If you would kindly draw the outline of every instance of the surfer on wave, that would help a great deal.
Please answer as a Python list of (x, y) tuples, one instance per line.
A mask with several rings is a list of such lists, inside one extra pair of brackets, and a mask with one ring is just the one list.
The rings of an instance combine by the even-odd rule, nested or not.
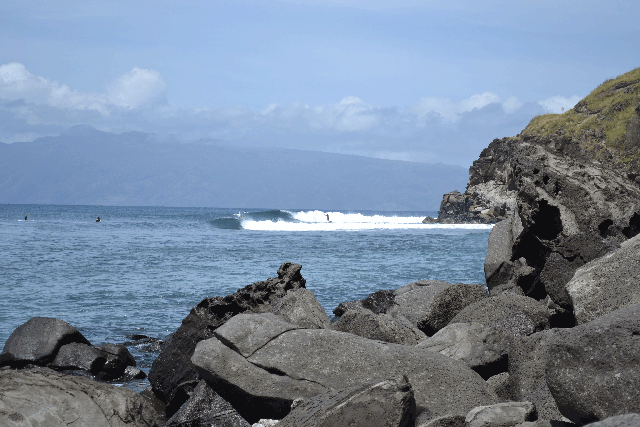
[(326, 215), (325, 213), (328, 222), (330, 222), (329, 216), (328, 212)]
[(101, 220), (99, 216), (98, 216), (96, 220), (96, 222), (101, 222)]
[(27, 221), (27, 216), (29, 215), (25, 215), (25, 217), (24, 221)]

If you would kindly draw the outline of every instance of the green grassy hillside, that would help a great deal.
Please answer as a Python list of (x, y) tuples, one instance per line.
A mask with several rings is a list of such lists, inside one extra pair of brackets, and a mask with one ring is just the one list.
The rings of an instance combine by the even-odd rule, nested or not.
[(568, 136), (594, 159), (611, 165), (631, 173), (640, 173), (640, 67), (615, 78), (604, 82), (570, 110), (562, 114), (548, 114), (535, 117), (521, 134), (541, 137), (553, 134)]

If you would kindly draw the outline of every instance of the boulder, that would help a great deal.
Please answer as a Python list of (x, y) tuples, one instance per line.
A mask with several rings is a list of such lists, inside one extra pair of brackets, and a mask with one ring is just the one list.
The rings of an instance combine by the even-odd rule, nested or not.
[(70, 425), (101, 427), (136, 427), (162, 425), (163, 418), (155, 412), (151, 404), (142, 396), (132, 390), (94, 381), (89, 378), (65, 375), (46, 368), (37, 367), (18, 370), (6, 369), (0, 371), (0, 426), (29, 426), (40, 425), (50, 427), (66, 427)]
[(447, 415), (445, 416), (439, 417), (431, 420), (425, 423), (420, 424), (418, 427), (465, 427), (465, 416), (461, 415)]
[(363, 308), (359, 310), (349, 310), (336, 322), (332, 325), (332, 329), (357, 335), (365, 338), (399, 344), (414, 346), (422, 339), (426, 338), (425, 334), (410, 324), (406, 325), (396, 320), (387, 314), (376, 314), (369, 310)]
[(62, 346), (57, 353), (56, 357), (49, 366), (53, 368), (65, 370), (70, 369), (79, 369), (87, 371), (95, 375), (100, 372), (107, 361), (105, 352), (93, 346), (80, 343), (70, 343)]
[(333, 310), (333, 314), (338, 317), (340, 317), (349, 310), (353, 310), (363, 308), (362, 305), (362, 300), (352, 300), (354, 301), (342, 302)]
[(415, 426), (416, 406), (412, 388), (405, 377), (397, 380), (387, 380), (377, 383), (334, 390), (306, 399), (298, 405), (283, 419), (278, 423), (278, 427), (328, 427), (339, 426), (362, 427), (411, 427)]
[(430, 336), (446, 326), (462, 309), (475, 302), (488, 297), (488, 293), (484, 287), (480, 285), (473, 285), (458, 283), (445, 289), (437, 294), (417, 324), (418, 328), (423, 331), (426, 335)]
[(480, 300), (466, 307), (452, 319), (450, 323), (477, 323), (507, 331), (513, 335), (529, 335), (549, 328), (549, 320), (550, 314), (546, 307), (534, 299), (512, 293), (503, 293), (492, 297)]
[(639, 235), (623, 243), (622, 247), (602, 257), (592, 261), (578, 269), (566, 286), (569, 295), (573, 306), (576, 323), (581, 324), (589, 322), (603, 315), (623, 307), (640, 303), (640, 235)]
[(553, 329), (536, 333), (526, 337), (522, 336), (514, 338), (509, 354), (509, 369), (511, 400), (529, 401), (535, 404), (540, 418), (550, 420), (562, 421), (566, 420), (559, 411), (556, 403), (548, 388), (545, 372), (549, 346), (555, 338), (557, 330)]
[(284, 296), (291, 289), (305, 288), (306, 280), (300, 275), (301, 264), (285, 263), (278, 270), (278, 277), (255, 283), (247, 286), (228, 296), (207, 298), (194, 307), (159, 355), (154, 361), (149, 374), (149, 379), (155, 394), (172, 408), (176, 406), (170, 404), (174, 393), (179, 384), (199, 379), (197, 372), (190, 359), (198, 342), (211, 338), (216, 329), (238, 313), (249, 312), (268, 312), (272, 310), (272, 303)]
[(513, 225), (514, 219), (511, 217), (496, 224), (492, 229), (489, 236), (487, 254), (485, 259), (484, 268), (485, 277), (488, 288), (491, 289), (497, 286), (508, 282), (511, 277), (513, 264), (511, 260), (512, 254), (512, 247), (514, 242), (513, 229)]
[(443, 328), (433, 336), (420, 342), (417, 347), (441, 354), (463, 362), (486, 379), (508, 370), (508, 350), (513, 338), (508, 332), (476, 323), (452, 323)]
[(388, 310), (396, 304), (395, 299), (396, 295), (396, 291), (392, 290), (381, 290), (373, 293), (369, 295), (361, 301), (362, 308), (363, 307), (370, 310), (374, 313), (378, 314), (383, 313), (387, 313)]
[(312, 291), (304, 288), (290, 290), (279, 300), (273, 304), (272, 312), (283, 317), (287, 322), (298, 325), (305, 328), (327, 328), (330, 324), (330, 320), (327, 314), (315, 297)]
[[(480, 376), (471, 370), (463, 363), (423, 349), (371, 340), (354, 335), (326, 329), (292, 329), (284, 331), (275, 327), (254, 328), (251, 321), (245, 320), (257, 315), (243, 314), (229, 320), (220, 334), (224, 333), (228, 346), (216, 337), (199, 343), (191, 360), (202, 376), (207, 379), (221, 396), (228, 401), (251, 423), (261, 418), (281, 418), (288, 414), (292, 402), (298, 397), (307, 398), (322, 392), (368, 384), (406, 375), (413, 388), (420, 422), (452, 412), (464, 413), (476, 406), (495, 403), (496, 399)], [(254, 342), (252, 332), (259, 331), (257, 342), (268, 341), (263, 345), (259, 344), (245, 352), (249, 357), (244, 356), (232, 348), (241, 348), (240, 342)], [(262, 333), (267, 330), (274, 330), (272, 339), (266, 340)], [(229, 341), (231, 336), (239, 337), (238, 342)]]
[(487, 385), (491, 388), (501, 401), (511, 401), (513, 396), (512, 385), (510, 376), (508, 372), (504, 372), (493, 376), (487, 379)]
[(588, 424), (587, 423), (587, 427), (635, 427), (640, 426), (640, 415), (637, 413), (629, 413), (627, 414), (619, 415), (607, 418), (601, 421), (596, 422)]
[(627, 413), (640, 412), (640, 338), (640, 303), (613, 311), (590, 322), (573, 328), (556, 330), (553, 339), (548, 348), (545, 372), (546, 381), (561, 413), (571, 421), (580, 424), (602, 420), (608, 417)]
[(89, 341), (75, 328), (68, 323), (54, 318), (34, 317), (14, 330), (5, 343), (0, 361), (0, 366), (10, 365), (15, 366), (20, 366), (28, 364), (44, 365), (52, 361), (61, 347), (66, 344), (79, 343), (90, 345)]
[(535, 405), (530, 402), (504, 402), (493, 405), (478, 407), (471, 410), (467, 415), (465, 419), (466, 427), (510, 427), (528, 421), (533, 421), (537, 419), (537, 414)]
[(250, 424), (238, 414), (232, 406), (218, 395), (205, 381), (200, 381), (187, 402), (168, 420), (164, 427), (206, 427), (211, 426), (238, 427), (250, 427)]
[(415, 327), (428, 310), (437, 295), (452, 285), (448, 282), (436, 280), (421, 280), (404, 286), (393, 291), (394, 296), (393, 303), (385, 312), (396, 318), (403, 317), (410, 321)]
[(130, 366), (135, 367), (136, 365), (136, 361), (125, 346), (120, 344), (106, 343), (102, 343), (97, 346), (104, 354), (106, 358), (106, 363), (102, 366), (101, 371), (98, 376), (100, 379), (109, 380), (119, 378), (125, 374), (126, 368)]

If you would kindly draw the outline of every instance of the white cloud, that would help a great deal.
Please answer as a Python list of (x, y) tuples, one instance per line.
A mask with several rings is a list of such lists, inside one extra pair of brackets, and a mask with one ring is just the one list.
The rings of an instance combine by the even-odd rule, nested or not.
[(159, 73), (157, 71), (138, 68), (134, 67), (130, 72), (126, 73), (114, 81), (108, 89), (108, 99), (110, 103), (114, 105), (131, 109), (144, 105), (149, 105), (162, 102), (166, 100), (166, 84)]
[(572, 108), (583, 98), (575, 95), (573, 97), (567, 98), (563, 96), (554, 96), (545, 100), (539, 101), (538, 104), (545, 108), (548, 112), (553, 113), (559, 114)]
[(110, 114), (111, 107), (122, 107), (130, 109), (154, 104), (166, 100), (166, 84), (158, 72), (135, 67), (129, 72), (124, 74), (110, 85), (107, 94), (85, 93), (72, 90), (66, 85), (30, 73), (22, 63), (14, 63), (0, 65), (0, 98), (11, 99), (24, 99), (32, 102), (43, 103), (60, 108), (64, 108), (80, 110), (94, 110), (106, 115)]
[(476, 109), (480, 109), (490, 104), (500, 102), (499, 96), (491, 92), (485, 92), (481, 94), (475, 94), (468, 98), (458, 102), (454, 102), (448, 98), (444, 98), (422, 97), (419, 103), (415, 105), (407, 107), (405, 110), (422, 118), (426, 117), (427, 115), (435, 113), (441, 116), (446, 122), (453, 123), (459, 120), (462, 114), (466, 112), (470, 112)]

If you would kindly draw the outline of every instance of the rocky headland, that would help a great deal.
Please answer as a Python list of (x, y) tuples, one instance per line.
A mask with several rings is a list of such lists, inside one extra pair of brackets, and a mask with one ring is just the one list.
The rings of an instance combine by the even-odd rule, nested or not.
[(163, 346), (149, 373), (150, 387), (140, 394), (108, 383), (135, 373), (135, 363), (120, 346), (112, 344), (92, 345), (71, 325), (57, 319), (35, 318), (16, 328), (0, 355), (0, 425), (93, 426), (348, 426), (459, 427), (635, 426), (640, 425), (640, 169), (640, 68), (603, 84), (568, 113), (536, 117), (519, 136), (494, 140), (473, 164), (466, 192), (445, 194), (437, 222), (493, 223), (485, 265), (486, 286), (421, 279), (397, 289), (378, 291), (361, 300), (341, 302), (330, 319), (307, 286), (299, 264), (283, 263), (275, 277), (251, 284), (230, 295), (207, 298), (193, 308)]

